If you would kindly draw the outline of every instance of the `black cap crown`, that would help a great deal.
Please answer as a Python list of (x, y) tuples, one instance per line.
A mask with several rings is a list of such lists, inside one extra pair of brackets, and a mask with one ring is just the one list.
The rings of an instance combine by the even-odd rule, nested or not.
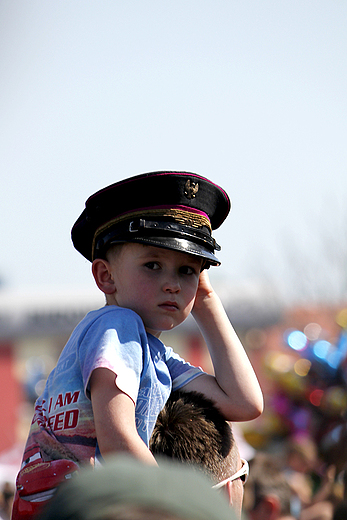
[(158, 171), (138, 175), (113, 184), (97, 192), (86, 201), (84, 210), (72, 228), (72, 240), (75, 247), (84, 257), (91, 261), (104, 256), (108, 248), (113, 244), (121, 242), (136, 242), (180, 251), (202, 257), (208, 265), (220, 265), (213, 251), (221, 249), (212, 237), (212, 229), (217, 229), (228, 215), (230, 208), (229, 197), (222, 189), (205, 178), (194, 173), (186, 172)]

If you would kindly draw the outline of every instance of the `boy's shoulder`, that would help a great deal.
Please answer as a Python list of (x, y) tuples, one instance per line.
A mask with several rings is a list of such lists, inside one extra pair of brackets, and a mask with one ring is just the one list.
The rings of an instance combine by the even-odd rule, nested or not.
[(70, 339), (73, 344), (76, 340), (78, 344), (87, 344), (91, 341), (94, 342), (106, 334), (113, 334), (115, 333), (121, 343), (133, 341), (149, 348), (154, 348), (156, 351), (166, 349), (165, 345), (157, 338), (147, 333), (143, 322), (140, 316), (134, 311), (130, 309), (116, 306), (117, 305), (107, 305), (99, 309), (90, 311), (79, 323), (75, 329)]
[(99, 309), (90, 311), (80, 322), (75, 330), (80, 337), (89, 332), (93, 332), (99, 334), (103, 334), (108, 329), (115, 329), (124, 336), (127, 332), (132, 331), (132, 334), (141, 335), (139, 336), (147, 337), (147, 333), (141, 317), (134, 311), (130, 309), (116, 306), (117, 305), (107, 305)]
[(105, 305), (104, 307), (94, 310), (90, 311), (85, 317), (82, 321), (92, 323), (96, 321), (108, 321), (131, 320), (143, 324), (142, 320), (138, 314), (134, 311), (130, 309), (113, 305)]

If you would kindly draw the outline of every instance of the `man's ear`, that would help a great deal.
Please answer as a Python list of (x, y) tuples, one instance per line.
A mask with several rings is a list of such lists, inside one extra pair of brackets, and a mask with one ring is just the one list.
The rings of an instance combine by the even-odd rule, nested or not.
[(229, 500), (230, 505), (233, 505), (232, 500), (232, 482), (230, 481), (228, 481), (224, 487), (227, 494), (227, 496)]
[(108, 294), (112, 294), (116, 292), (116, 288), (115, 283), (112, 276), (109, 262), (105, 260), (101, 259), (95, 259), (92, 264), (92, 273), (96, 283), (98, 287), (103, 293)]

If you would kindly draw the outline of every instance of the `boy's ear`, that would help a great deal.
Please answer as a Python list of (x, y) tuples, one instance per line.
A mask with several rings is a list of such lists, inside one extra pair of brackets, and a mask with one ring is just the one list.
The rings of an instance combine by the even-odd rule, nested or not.
[(112, 294), (116, 292), (116, 288), (115, 283), (112, 276), (109, 262), (105, 260), (101, 259), (95, 259), (92, 264), (92, 273), (96, 283), (98, 287), (103, 293), (108, 294)]

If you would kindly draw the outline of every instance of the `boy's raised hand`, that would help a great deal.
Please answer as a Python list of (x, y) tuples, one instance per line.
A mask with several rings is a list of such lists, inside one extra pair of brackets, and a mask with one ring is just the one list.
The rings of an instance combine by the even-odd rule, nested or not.
[(193, 317), (195, 312), (199, 312), (210, 297), (215, 294), (208, 275), (208, 272), (205, 268), (200, 274), (198, 287), (195, 299), (194, 307), (193, 307), (192, 311)]

